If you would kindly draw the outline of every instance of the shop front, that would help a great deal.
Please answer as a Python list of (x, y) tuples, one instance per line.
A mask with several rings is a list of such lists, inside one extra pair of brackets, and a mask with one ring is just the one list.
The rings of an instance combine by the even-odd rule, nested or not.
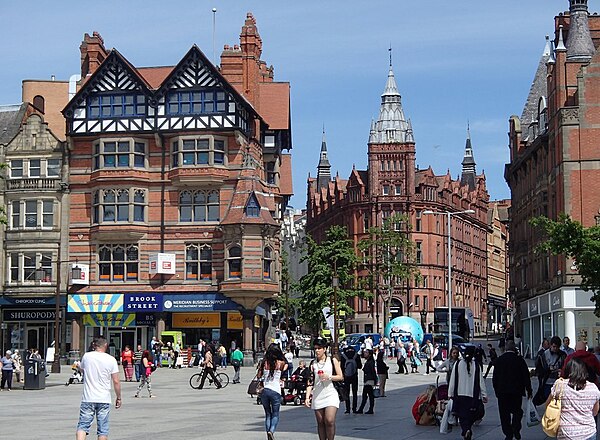
[[(37, 348), (40, 354), (45, 357), (49, 347), (53, 347), (54, 337), (54, 328), (56, 320), (55, 297), (4, 297), (0, 297), (1, 315), (2, 320), (0, 326), (2, 337), (2, 353), (9, 349), (18, 350), (23, 354), (27, 349)], [(61, 340), (65, 341), (67, 351), (71, 344), (70, 326), (65, 326), (64, 316), (64, 301), (61, 305), (61, 313), (60, 317), (62, 335)], [(50, 358), (54, 358), (52, 352)]]
[(524, 351), (527, 357), (534, 357), (538, 350), (544, 338), (549, 339), (554, 336), (559, 336), (561, 339), (566, 336), (570, 338), (572, 348), (578, 340), (587, 343), (590, 348), (600, 345), (600, 319), (594, 315), (595, 306), (591, 299), (591, 293), (577, 288), (564, 287), (530, 299), (520, 304), (520, 309), (523, 325), (523, 337)]

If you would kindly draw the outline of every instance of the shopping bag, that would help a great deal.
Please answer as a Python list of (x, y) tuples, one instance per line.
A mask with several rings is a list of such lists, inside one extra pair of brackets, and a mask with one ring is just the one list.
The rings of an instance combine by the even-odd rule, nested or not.
[(527, 399), (527, 410), (526, 414), (527, 420), (527, 425), (528, 427), (532, 427), (540, 424), (541, 423), (541, 419), (531, 398)]
[[(449, 424), (449, 419), (451, 416), (454, 417), (451, 413), (451, 400), (446, 404), (440, 424), (440, 434), (446, 434), (452, 431), (452, 427), (450, 423)], [(455, 422), (455, 417), (454, 420)]]
[(373, 394), (374, 398), (379, 398), (381, 395), (380, 390), (378, 386), (375, 386), (373, 389)]

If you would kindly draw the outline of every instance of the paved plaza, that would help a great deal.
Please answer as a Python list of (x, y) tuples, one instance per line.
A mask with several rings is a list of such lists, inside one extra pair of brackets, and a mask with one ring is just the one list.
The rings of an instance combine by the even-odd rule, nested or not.
[[(255, 371), (251, 368), (242, 368), (242, 384), (236, 385), (230, 383), (225, 389), (217, 390), (212, 387), (201, 390), (193, 390), (187, 381), (196, 369), (172, 370), (163, 368), (152, 374), (153, 399), (148, 399), (145, 388), (138, 399), (133, 397), (138, 383), (122, 383), (123, 405), (121, 409), (111, 411), (111, 440), (185, 439), (244, 440), (265, 439), (262, 406), (258, 406), (246, 393), (247, 385)], [(47, 379), (47, 389), (38, 391), (30, 390), (26, 391), (16, 386), (11, 392), (0, 392), (0, 419), (3, 433), (0, 438), (20, 438), (31, 440), (74, 438), (82, 385), (63, 386), (70, 375), (70, 368), (66, 365), (60, 374), (52, 374)], [(449, 435), (440, 435), (437, 427), (416, 427), (410, 411), (416, 396), (429, 384), (435, 384), (436, 373), (428, 376), (412, 374), (408, 376), (391, 374), (387, 387), (388, 397), (376, 399), (375, 415), (345, 415), (343, 406), (337, 417), (337, 439), (460, 439), (460, 432), (457, 427)], [(279, 425), (276, 434), (276, 439), (317, 439), (313, 412), (302, 406), (283, 406)], [(484, 421), (474, 429), (474, 439), (504, 439), (500, 427), (495, 396), (491, 393)], [(540, 426), (531, 428), (523, 427), (522, 435), (525, 440), (546, 439)], [(230, 366), (226, 371), (232, 378), (233, 370)], [(491, 391), (491, 382), (488, 377), (488, 391)], [(90, 435), (90, 440), (95, 439), (96, 435)], [(95, 434), (95, 423), (91, 431)], [(389, 372), (395, 371), (392, 365)]]

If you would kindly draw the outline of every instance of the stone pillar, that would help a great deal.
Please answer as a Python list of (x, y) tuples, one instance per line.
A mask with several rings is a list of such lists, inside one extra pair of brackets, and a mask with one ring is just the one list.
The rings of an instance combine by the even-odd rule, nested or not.
[(82, 356), (86, 351), (87, 347), (81, 347), (80, 342), (80, 336), (81, 328), (78, 321), (79, 318), (73, 318), (72, 321), (72, 325), (71, 338), (72, 336), (71, 349), (74, 350), (79, 350)]
[[(157, 322), (156, 327), (157, 334), (156, 335), (157, 339), (161, 340), (160, 336), (163, 331), (165, 331), (165, 327), (166, 327), (164, 319), (161, 317), (160, 317)], [(190, 341), (187, 342), (190, 343)]]
[(561, 339), (565, 336), (569, 337), (571, 344), (573, 348), (577, 341), (577, 336), (575, 318), (575, 310), (565, 310), (565, 335), (556, 335), (562, 338)]
[(241, 311), (243, 322), (243, 349), (242, 349), (244, 356), (243, 362), (243, 366), (254, 366), (254, 345), (253, 347), (254, 322), (255, 310), (250, 310), (244, 309)]

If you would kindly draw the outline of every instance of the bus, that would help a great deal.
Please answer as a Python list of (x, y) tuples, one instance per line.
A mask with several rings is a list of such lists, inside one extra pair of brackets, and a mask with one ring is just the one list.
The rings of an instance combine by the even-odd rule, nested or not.
[[(452, 307), (452, 333), (459, 336), (468, 341), (474, 336), (474, 327), (473, 314), (470, 308), (458, 307)], [(434, 333), (448, 333), (448, 307), (436, 307), (434, 310)]]

